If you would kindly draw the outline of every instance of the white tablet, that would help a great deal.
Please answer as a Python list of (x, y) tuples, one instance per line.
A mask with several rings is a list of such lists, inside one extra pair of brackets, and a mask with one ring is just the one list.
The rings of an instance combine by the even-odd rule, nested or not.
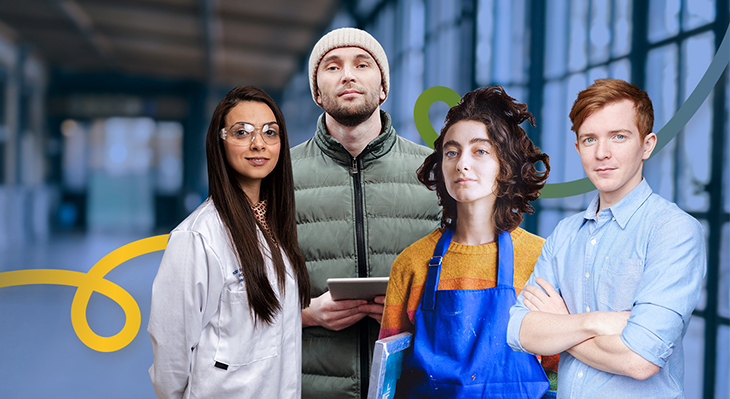
[(389, 277), (364, 277), (362, 278), (331, 278), (327, 279), (327, 283), (331, 296), (333, 300), (358, 299), (372, 300), (377, 296), (382, 296), (386, 294)]

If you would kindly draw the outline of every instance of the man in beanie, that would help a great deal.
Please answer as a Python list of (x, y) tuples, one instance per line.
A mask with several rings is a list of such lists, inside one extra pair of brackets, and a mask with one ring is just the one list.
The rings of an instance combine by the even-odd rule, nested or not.
[(332, 30), (316, 43), (309, 59), (309, 77), (313, 100), (325, 111), (319, 118), (315, 136), (292, 150), (299, 242), (310, 274), (312, 302), (302, 313), (303, 333), (302, 398), (366, 398), (373, 346), (378, 335), (385, 297), (378, 297), (374, 301), (354, 300), (332, 301), (325, 281), (331, 277), (364, 277), (389, 276), (391, 264), (402, 250), (437, 227), (440, 219), (437, 196), (417, 181), (416, 171), (432, 150), (396, 135), (390, 116), (379, 107), (387, 98), (390, 86), (388, 61), (382, 46), (367, 32), (352, 27)]

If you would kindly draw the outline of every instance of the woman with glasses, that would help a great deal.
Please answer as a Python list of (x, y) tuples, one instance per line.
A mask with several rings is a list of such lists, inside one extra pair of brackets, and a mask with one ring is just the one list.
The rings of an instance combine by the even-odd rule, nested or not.
[[(548, 390), (549, 382), (535, 355), (515, 352), (507, 345), (506, 336), (510, 308), (516, 301), (516, 290), (521, 290), (530, 276), (545, 240), (518, 227), (525, 212), (532, 213), (531, 201), (536, 200), (550, 170), (548, 156), (536, 149), (520, 125), (527, 120), (534, 126), (534, 118), (525, 105), (512, 98), (499, 86), (490, 86), (467, 93), (458, 104), (449, 110), (439, 138), (434, 142), (434, 151), (418, 170), (418, 178), (428, 188), (437, 192), (442, 209), (442, 227), (408, 247), (397, 257), (391, 269), (380, 333), (381, 339), (403, 332), (413, 332), (411, 348), (405, 352), (402, 374), (396, 389), (396, 397), (421, 398), (539, 398)], [(547, 369), (555, 366), (554, 360), (542, 363)], [(538, 163), (544, 164), (544, 173), (537, 170)]]
[(283, 116), (277, 104), (263, 90), (250, 86), (240, 86), (228, 93), (215, 109), (206, 138), (209, 198), (170, 233), (167, 247), (153, 285), (149, 326), (154, 360), (150, 374), (156, 394), (161, 398), (300, 398), (301, 392), (301, 309), (309, 304), (309, 281), (304, 261), (297, 244), (293, 184), (288, 140)]

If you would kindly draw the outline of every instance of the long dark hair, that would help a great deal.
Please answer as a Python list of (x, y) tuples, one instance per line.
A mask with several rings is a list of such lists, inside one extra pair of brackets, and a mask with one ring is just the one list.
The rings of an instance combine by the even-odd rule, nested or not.
[[(209, 186), (209, 194), (228, 232), (242, 272), (250, 308), (257, 318), (269, 324), (281, 308), (281, 304), (267, 278), (266, 267), (257, 236), (257, 225), (262, 232), (270, 249), (279, 287), (283, 292), (286, 273), (284, 261), (278, 248), (284, 251), (292, 266), (298, 283), (300, 304), (302, 308), (308, 307), (310, 300), (309, 278), (304, 259), (298, 246), (292, 171), (288, 139), (284, 118), (280, 108), (266, 92), (254, 86), (239, 86), (230, 91), (217, 106), (211, 119), (206, 139), (206, 149)], [(240, 103), (249, 101), (264, 103), (272, 110), (279, 126), (281, 141), (278, 161), (272, 172), (261, 181), (260, 199), (268, 201), (266, 220), (270, 229), (271, 237), (258, 223), (251, 208), (250, 201), (237, 183), (236, 174), (227, 161), (220, 132), (231, 109)]]
[[(507, 94), (501, 86), (496, 85), (477, 89), (464, 95), (458, 104), (450, 109), (447, 114), (444, 127), (434, 144), (434, 152), (428, 156), (417, 172), (419, 180), (430, 189), (436, 191), (443, 210), (442, 215), (442, 226), (455, 226), (457, 217), (456, 200), (450, 196), (445, 186), (442, 169), (443, 143), (447, 131), (456, 123), (462, 121), (475, 121), (483, 123), (487, 129), (488, 136), (496, 152), (499, 163), (499, 172), (496, 179), (496, 198), (493, 215), (496, 235), (501, 231), (513, 231), (522, 221), (524, 212), (534, 214), (534, 209), (529, 202), (537, 199), (550, 171), (549, 157), (536, 148), (520, 125), (526, 119), (535, 127), (534, 117), (527, 109), (527, 105), (518, 102)], [(541, 161), (545, 168), (544, 172), (538, 172), (535, 165)]]

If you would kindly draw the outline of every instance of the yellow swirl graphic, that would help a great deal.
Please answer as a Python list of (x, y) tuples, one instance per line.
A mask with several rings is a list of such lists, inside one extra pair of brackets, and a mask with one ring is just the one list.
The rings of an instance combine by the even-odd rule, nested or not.
[[(37, 284), (52, 284), (72, 286), (78, 287), (71, 306), (71, 319), (74, 330), (81, 341), (91, 349), (101, 352), (111, 352), (121, 349), (130, 343), (138, 333), (141, 322), (141, 316), (139, 306), (135, 300), (128, 292), (118, 285), (105, 279), (104, 276), (120, 264), (141, 255), (165, 249), (167, 242), (168, 235), (159, 235), (138, 240), (123, 246), (106, 255), (86, 273), (66, 270), (48, 269), (37, 269), (19, 270), (0, 273), (0, 288), (4, 287)], [(122, 308), (126, 317), (125, 323), (121, 331), (111, 337), (104, 337), (95, 333), (88, 324), (86, 311), (91, 295), (95, 291), (108, 297)]]

